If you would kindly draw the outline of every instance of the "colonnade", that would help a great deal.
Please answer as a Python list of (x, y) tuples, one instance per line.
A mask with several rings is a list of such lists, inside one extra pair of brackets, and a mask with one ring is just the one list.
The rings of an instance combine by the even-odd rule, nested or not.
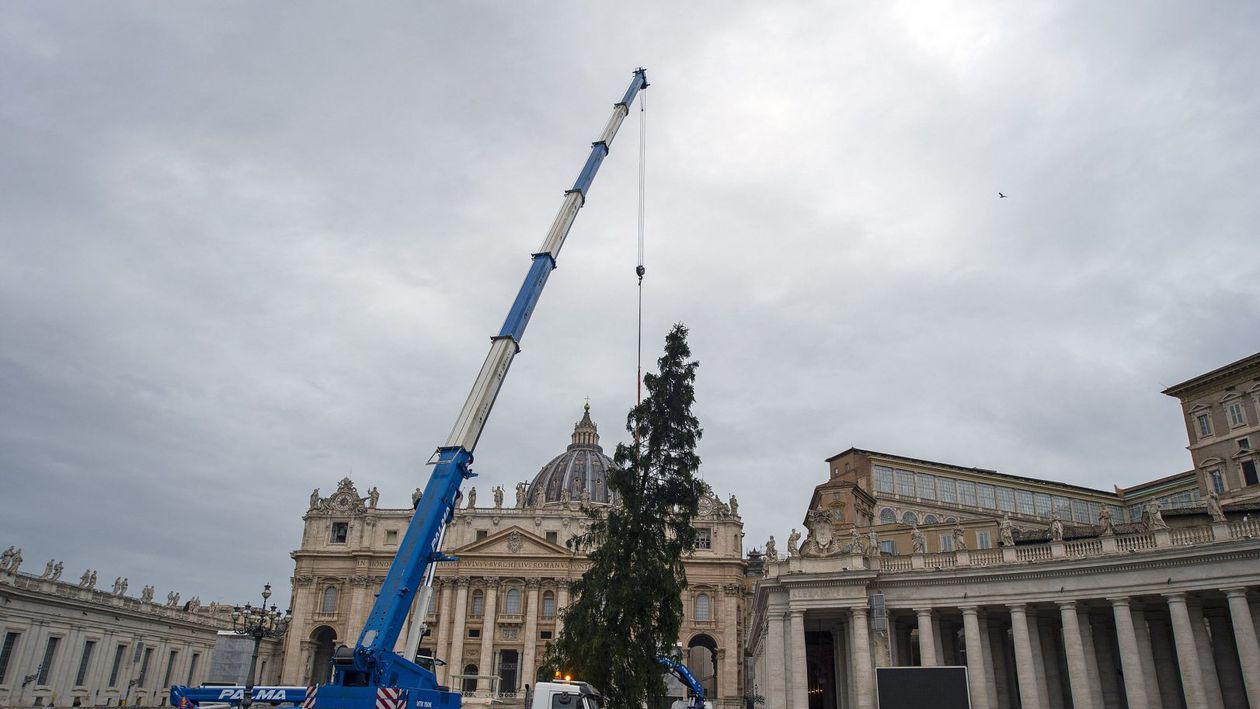
[(759, 688), (771, 709), (871, 709), (875, 706), (875, 666), (962, 665), (967, 667), (973, 709), (1145, 709), (1260, 708), (1260, 615), (1247, 587), (1238, 586), (1209, 591), (1183, 591), (1032, 602), (980, 602), (943, 607), (925, 605), (887, 608), (886, 616), (876, 617), (864, 606), (834, 609), (784, 608), (767, 612), (766, 674)]

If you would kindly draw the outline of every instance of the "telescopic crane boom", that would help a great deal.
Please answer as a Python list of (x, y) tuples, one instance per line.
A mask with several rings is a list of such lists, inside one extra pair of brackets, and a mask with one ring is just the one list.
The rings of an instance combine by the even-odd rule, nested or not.
[(447, 440), (433, 455), (434, 469), (354, 648), (340, 647), (334, 654), (332, 683), (319, 689), (314, 699), (314, 709), (376, 709), (378, 699), (396, 703), (383, 709), (459, 707), (459, 693), (439, 690), (434, 673), (393, 651), (417, 592), (431, 580), (433, 563), (450, 559), (440, 552), (441, 533), (451, 520), (462, 480), (474, 476), (470, 468), (475, 448), (550, 273), (556, 266), (559, 253), (609, 148), (639, 91), (648, 87), (644, 68), (637, 69), (621, 100), (614, 105), (612, 113), (552, 223), (499, 332), (492, 338), (490, 350)]

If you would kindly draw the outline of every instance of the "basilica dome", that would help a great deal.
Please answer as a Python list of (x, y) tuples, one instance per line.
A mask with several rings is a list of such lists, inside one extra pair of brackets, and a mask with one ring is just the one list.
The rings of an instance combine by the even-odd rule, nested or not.
[(587, 493), (591, 502), (608, 504), (614, 501), (614, 495), (608, 490), (607, 474), (614, 464), (600, 446), (597, 428), (590, 417), (589, 403), (584, 408), (583, 417), (575, 425), (570, 444), (564, 452), (544, 465), (532, 481), (527, 498), (531, 506), (560, 502), (566, 499), (575, 501), (584, 500)]

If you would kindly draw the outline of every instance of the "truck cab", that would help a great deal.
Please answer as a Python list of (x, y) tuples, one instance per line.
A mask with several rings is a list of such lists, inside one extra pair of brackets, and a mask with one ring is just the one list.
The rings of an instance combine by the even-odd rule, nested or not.
[(531, 709), (603, 709), (603, 698), (591, 685), (585, 682), (565, 682), (540, 682), (534, 688), (531, 699)]

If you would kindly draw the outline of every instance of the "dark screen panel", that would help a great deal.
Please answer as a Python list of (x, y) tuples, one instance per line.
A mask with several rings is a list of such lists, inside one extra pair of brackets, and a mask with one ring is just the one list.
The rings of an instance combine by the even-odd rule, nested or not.
[(888, 667), (876, 669), (876, 677), (879, 709), (970, 709), (967, 681), (966, 667)]

